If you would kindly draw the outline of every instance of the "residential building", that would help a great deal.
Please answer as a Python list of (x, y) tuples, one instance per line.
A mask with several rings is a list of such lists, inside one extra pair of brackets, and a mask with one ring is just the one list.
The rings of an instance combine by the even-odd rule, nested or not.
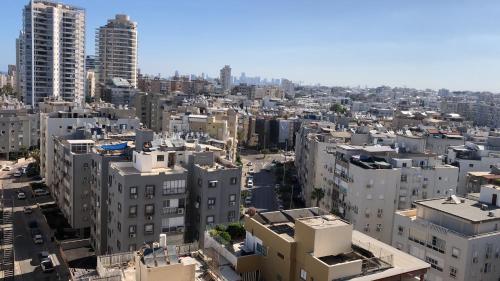
[(135, 251), (129, 251), (112, 254), (97, 256), (97, 262), (96, 271), (92, 272), (86, 271), (84, 276), (73, 276), (72, 280), (81, 281), (94, 281), (106, 279), (111, 280), (150, 281), (160, 281), (166, 278), (173, 280), (184, 281), (191, 281), (196, 279), (196, 272), (200, 270), (199, 262), (194, 258), (189, 255), (197, 249), (190, 244), (175, 245), (167, 244), (164, 237), (160, 236), (160, 242), (146, 245), (142, 248)]
[(131, 136), (125, 135), (118, 135), (111, 139), (99, 141), (92, 149), (91, 154), (91, 182), (90, 195), (91, 200), (90, 204), (91, 212), (91, 243), (96, 253), (102, 255), (107, 252), (108, 230), (108, 199), (108, 189), (109, 185), (108, 181), (109, 167), (111, 162), (130, 162), (132, 153), (129, 144), (135, 138), (135, 134)]
[(216, 158), (213, 152), (197, 152), (188, 157), (190, 204), (190, 229), (191, 239), (197, 240), (203, 243), (205, 230), (219, 224), (226, 224), (239, 221), (240, 217), (240, 198), (242, 170), (241, 168), (224, 159)]
[(325, 212), (318, 208), (306, 208), (281, 211), (259, 213), (254, 215), (245, 217), (246, 236), (244, 241), (224, 247), (220, 238), (211, 236), (209, 232), (206, 233), (205, 250), (214, 262), (214, 266), (223, 265), (222, 261), (232, 266), (233, 270), (242, 276), (242, 280), (288, 280), (292, 281), (371, 280), (424, 280), (424, 276), (430, 265), (409, 255), (353, 229), (352, 225), (331, 214)]
[(104, 84), (111, 79), (116, 78), (126, 79), (134, 89), (137, 87), (137, 23), (131, 21), (128, 15), (115, 15), (115, 19), (110, 19), (107, 24), (99, 28), (96, 35), (96, 46), (98, 62), (99, 83)]
[(111, 162), (109, 167), (108, 182), (108, 231), (107, 253), (114, 253), (137, 250), (145, 243), (151, 244), (161, 233), (167, 234), (167, 240), (169, 244), (182, 244), (184, 240), (185, 226), (185, 211), (188, 192), (188, 174), (186, 169), (176, 163), (176, 151), (147, 150), (146, 146), (136, 143), (136, 149), (133, 153), (133, 162)]
[(293, 82), (287, 79), (281, 79), (281, 87), (283, 88), (285, 96), (292, 99), (295, 97), (295, 91)]
[(446, 157), (446, 163), (453, 165), (459, 168), (459, 174), (457, 188), (457, 194), (464, 196), (467, 192), (467, 175), (469, 172), (482, 171), (490, 171), (493, 166), (500, 164), (500, 150), (491, 150), (487, 148), (489, 146), (478, 145), (467, 142), (465, 145), (449, 147)]
[(219, 77), (221, 86), (223, 91), (230, 91), (231, 89), (231, 79), (232, 81), (231, 72), (231, 68), (229, 65), (225, 65), (220, 71), (220, 75)]
[(23, 9), (23, 30), (21, 34), (20, 49), (22, 54), (20, 71), (22, 79), (25, 104), (36, 107), (46, 97), (59, 97), (64, 100), (81, 102), (84, 96), (85, 62), (85, 11), (80, 8), (56, 2), (43, 0), (35, 0), (29, 2)]
[(38, 147), (39, 143), (39, 115), (26, 108), (23, 104), (16, 99), (5, 96), (0, 96), (0, 156), (5, 159), (16, 157), (19, 153), (26, 152), (31, 148)]
[(476, 193), (480, 192), (480, 188), (484, 185), (491, 184), (500, 185), (500, 166), (495, 166), (495, 165), (491, 167), (491, 171), (487, 172), (468, 172), (466, 180), (466, 189), (467, 193)]
[(59, 191), (59, 196), (56, 201), (64, 216), (73, 229), (78, 230), (82, 237), (90, 237), (91, 215), (90, 185), (91, 177), (91, 158), (90, 153), (94, 144), (94, 140), (78, 139), (68, 139), (60, 137), (54, 137), (54, 162), (50, 164), (53, 166), (53, 176), (52, 189)]
[(424, 280), (434, 281), (441, 280), (497, 280), (500, 276), (500, 231), (497, 227), (500, 223), (500, 201), (496, 198), (500, 197), (500, 187), (491, 185), (481, 186), (480, 197), (476, 200), (468, 199), (452, 195), (445, 197), (415, 201), (416, 208), (396, 212), (393, 231), (393, 246), (429, 263), (431, 267)]
[(102, 88), (102, 91), (100, 96), (102, 100), (103, 100), (114, 105), (121, 106), (134, 106), (135, 96), (138, 91), (127, 80), (123, 78), (119, 78), (115, 77), (110, 79), (106, 83)]

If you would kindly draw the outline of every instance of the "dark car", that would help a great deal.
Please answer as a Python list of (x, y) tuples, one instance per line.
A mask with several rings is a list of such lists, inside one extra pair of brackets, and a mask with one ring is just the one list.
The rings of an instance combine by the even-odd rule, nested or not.
[(50, 272), (54, 270), (54, 266), (50, 257), (48, 257), (42, 260), (41, 261), (40, 265), (44, 273), (45, 272)]
[(31, 220), (33, 221), (30, 221), (28, 225), (29, 225), (29, 228), (38, 228), (38, 224), (37, 221)]

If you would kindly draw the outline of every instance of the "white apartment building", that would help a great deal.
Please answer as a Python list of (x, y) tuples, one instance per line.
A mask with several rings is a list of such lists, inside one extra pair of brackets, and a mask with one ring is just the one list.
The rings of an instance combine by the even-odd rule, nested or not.
[(334, 193), (339, 193), (333, 208), (352, 223), (354, 228), (387, 243), (391, 241), (394, 212), (399, 209), (407, 209), (412, 207), (412, 202), (420, 199), (445, 195), (451, 190), (455, 193), (458, 174), (458, 169), (450, 165), (442, 165), (440, 160), (435, 155), (419, 153), (407, 154), (396, 154), (395, 150), (389, 147), (379, 146), (366, 146), (338, 145), (333, 178), (334, 182)]
[(500, 222), (500, 186), (486, 185), (481, 187), (479, 198), (474, 200), (455, 196), (451, 196), (425, 200), (415, 201), (416, 208), (397, 212), (394, 221), (392, 245), (397, 248), (431, 264), (431, 268), (425, 276), (425, 280), (432, 281), (461, 280), (470, 280), (497, 281), (500, 277), (500, 232), (499, 228)]
[(493, 166), (500, 164), (500, 151), (490, 150), (481, 145), (477, 145), (472, 143), (466, 143), (465, 145), (457, 146), (452, 146), (448, 148), (448, 152), (446, 156), (446, 163), (459, 167), (459, 172), (457, 190), (457, 194), (464, 195), (471, 192), (467, 190), (467, 174), (470, 172), (485, 171), (490, 171)]
[(85, 59), (85, 11), (80, 8), (51, 1), (35, 0), (25, 6), (23, 12), (23, 30), (19, 41), (20, 45), (18, 51), (23, 57), (19, 59), (22, 82), (23, 95), (25, 104), (35, 106), (46, 97), (54, 96), (69, 101), (79, 101), (84, 97)]
[(122, 78), (128, 80), (133, 88), (137, 88), (137, 23), (131, 21), (128, 16), (119, 14), (113, 19), (108, 20), (107, 24), (99, 28), (96, 35), (96, 46), (98, 60), (99, 84), (105, 84), (109, 80), (115, 78)]

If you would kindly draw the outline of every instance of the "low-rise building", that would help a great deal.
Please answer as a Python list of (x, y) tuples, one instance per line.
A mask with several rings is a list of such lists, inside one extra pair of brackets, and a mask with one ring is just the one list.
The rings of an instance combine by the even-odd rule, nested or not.
[(396, 212), (394, 223), (392, 245), (397, 248), (431, 264), (431, 268), (426, 275), (425, 280), (433, 281), (444, 280), (498, 280), (500, 273), (500, 231), (498, 227), (500, 223), (500, 187), (491, 185), (481, 186), (479, 200), (468, 199), (452, 195), (444, 197), (413, 202), (417, 208)]
[(219, 261), (225, 259), (244, 280), (274, 280), (307, 281), (318, 280), (322, 281), (341, 280), (414, 280), (418, 278), (423, 281), (423, 277), (429, 267), (426, 263), (353, 229), (352, 225), (331, 214), (325, 212), (318, 208), (306, 208), (262, 213), (245, 217), (246, 236), (244, 242), (231, 244), (225, 247), (221, 245), (220, 240), (206, 232), (205, 250), (213, 253), (212, 259)]

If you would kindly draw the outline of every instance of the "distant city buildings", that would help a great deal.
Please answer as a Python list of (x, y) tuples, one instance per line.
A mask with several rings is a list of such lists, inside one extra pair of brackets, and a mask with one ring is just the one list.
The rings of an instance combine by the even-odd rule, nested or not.
[(21, 81), (21, 87), (25, 104), (35, 107), (46, 97), (58, 97), (67, 101), (81, 101), (84, 96), (85, 62), (85, 10), (76, 7), (50, 1), (37, 0), (31, 2), (24, 7), (23, 14), (23, 28), (17, 46), (18, 59)]

